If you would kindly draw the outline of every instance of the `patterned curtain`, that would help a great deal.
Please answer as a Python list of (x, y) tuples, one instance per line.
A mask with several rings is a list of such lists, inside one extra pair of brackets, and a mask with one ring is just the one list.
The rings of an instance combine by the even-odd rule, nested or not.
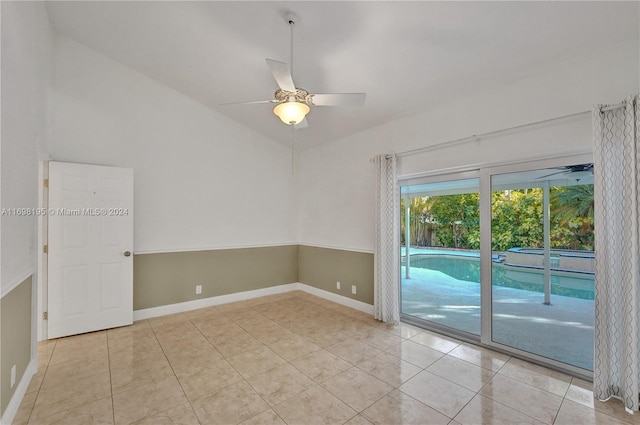
[(399, 324), (399, 218), (399, 195), (396, 174), (396, 155), (379, 155), (375, 157), (376, 179), (375, 209), (376, 213), (376, 236), (374, 258), (374, 317), (378, 320), (388, 323)]
[(638, 134), (640, 127), (640, 116), (639, 95), (627, 98), (622, 107), (608, 108), (599, 105), (593, 108), (595, 232), (596, 263), (595, 278), (595, 328), (594, 395), (597, 399), (605, 400), (613, 396), (622, 399), (628, 411), (637, 411), (639, 407), (640, 377), (640, 148)]

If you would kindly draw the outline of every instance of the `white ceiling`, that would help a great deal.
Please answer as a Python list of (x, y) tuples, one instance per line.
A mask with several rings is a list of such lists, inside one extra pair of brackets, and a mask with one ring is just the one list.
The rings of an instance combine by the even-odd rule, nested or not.
[(270, 104), (219, 106), (226, 102), (272, 99), (277, 86), (264, 59), (269, 58), (289, 62), (289, 27), (283, 17), (287, 11), (294, 11), (301, 21), (295, 26), (294, 77), (297, 86), (316, 93), (367, 92), (366, 106), (361, 108), (314, 107), (308, 117), (310, 128), (295, 131), (295, 139), (304, 147), (341, 138), (360, 131), (466, 95), (470, 92), (508, 83), (572, 58), (625, 43), (639, 43), (639, 2), (364, 2), (329, 1), (309, 2), (200, 2), (122, 1), (104, 2), (82, 1), (61, 2), (49, 1), (47, 5), (54, 30), (146, 75), (275, 140), (289, 143), (292, 131), (272, 114)]

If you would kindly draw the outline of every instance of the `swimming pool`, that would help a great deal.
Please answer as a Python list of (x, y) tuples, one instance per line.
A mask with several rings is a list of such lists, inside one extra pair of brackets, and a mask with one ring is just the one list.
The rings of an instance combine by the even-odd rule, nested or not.
[[(470, 282), (480, 282), (480, 259), (476, 257), (452, 255), (413, 254), (410, 263), (411, 267), (438, 271), (446, 274), (458, 280)], [(543, 293), (544, 289), (544, 274), (541, 270), (535, 269), (511, 266), (492, 263), (492, 285)], [(557, 272), (551, 271), (551, 294), (590, 300), (594, 300), (594, 275), (579, 273)], [(404, 258), (401, 265), (405, 265)]]

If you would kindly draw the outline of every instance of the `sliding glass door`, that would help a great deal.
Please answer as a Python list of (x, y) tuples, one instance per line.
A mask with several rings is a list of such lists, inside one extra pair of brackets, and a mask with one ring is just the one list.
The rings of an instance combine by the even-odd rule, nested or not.
[(502, 174), (491, 176), (492, 254), (491, 283), (492, 287), (492, 338), (494, 342), (588, 370), (593, 368), (594, 285), (593, 214), (593, 180), (591, 164), (578, 164), (565, 167)]
[(479, 185), (479, 178), (467, 178), (401, 186), (401, 225), (402, 302), (401, 311), (407, 321), (430, 322), (431, 326), (446, 327), (449, 331), (480, 335), (480, 312)]
[(473, 172), (400, 181), (401, 277), (401, 312), (403, 320), (443, 333), (467, 339), (586, 376), (593, 368), (594, 284), (593, 167), (588, 156), (482, 169)]

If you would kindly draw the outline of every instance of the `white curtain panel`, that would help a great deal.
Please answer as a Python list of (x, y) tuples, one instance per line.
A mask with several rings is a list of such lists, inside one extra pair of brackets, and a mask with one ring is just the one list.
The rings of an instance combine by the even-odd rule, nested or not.
[(379, 155), (374, 158), (376, 175), (375, 182), (375, 190), (376, 234), (374, 258), (374, 317), (386, 323), (399, 324), (399, 223), (398, 219), (399, 209), (399, 197), (396, 173), (396, 155)]
[(638, 137), (640, 126), (640, 109), (637, 95), (627, 98), (622, 107), (612, 108), (597, 106), (593, 108), (595, 232), (596, 263), (595, 272), (595, 347), (594, 370), (594, 395), (597, 399), (604, 400), (614, 397), (622, 399), (628, 411), (637, 411), (639, 407), (640, 379), (640, 148)]

